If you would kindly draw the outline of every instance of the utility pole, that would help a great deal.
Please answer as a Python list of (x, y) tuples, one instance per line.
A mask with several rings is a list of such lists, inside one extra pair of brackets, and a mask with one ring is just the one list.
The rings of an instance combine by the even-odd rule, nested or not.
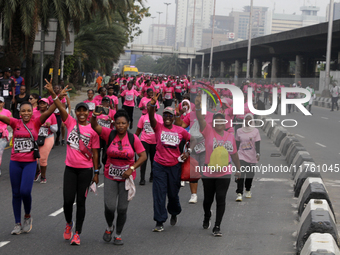
[(252, 31), (252, 23), (253, 5), (253, 0), (251, 0), (251, 5), (250, 12), (249, 23), (248, 28), (249, 26), (248, 41), (248, 45), (247, 62), (247, 71), (246, 78), (249, 79), (250, 79), (250, 65), (251, 53), (251, 49)]
[(196, 0), (194, 0), (194, 6), (193, 17), (193, 21), (192, 25), (193, 23), (192, 27), (193, 25), (192, 32), (192, 47), (195, 47), (195, 43), (194, 38), (195, 40), (194, 34), (195, 36), (194, 32), (195, 34), (195, 16), (196, 4)]
[(213, 53), (213, 49), (214, 33), (215, 17), (215, 10), (216, 4), (216, 0), (214, 0), (214, 7), (213, 16), (212, 29), (212, 33), (211, 48), (210, 57), (209, 74), (209, 80), (211, 77), (212, 73), (212, 69)]
[(160, 23), (160, 15), (164, 12), (156, 12), (159, 14), (158, 25), (158, 30), (157, 41), (159, 44), (159, 37)]
[(168, 37), (168, 32), (167, 34), (168, 26), (168, 6), (172, 4), (170, 3), (164, 3), (166, 6), (166, 21), (165, 36), (165, 45), (168, 45), (168, 39), (167, 41)]
[(151, 17), (152, 21), (152, 40), (153, 42), (155, 38), (154, 31), (154, 19), (157, 17)]
[(330, 82), (330, 69), (331, 55), (332, 37), (333, 24), (334, 14), (334, 0), (330, 0), (329, 16), (328, 33), (327, 45), (326, 62), (326, 77), (324, 90), (326, 93), (326, 89), (328, 93)]

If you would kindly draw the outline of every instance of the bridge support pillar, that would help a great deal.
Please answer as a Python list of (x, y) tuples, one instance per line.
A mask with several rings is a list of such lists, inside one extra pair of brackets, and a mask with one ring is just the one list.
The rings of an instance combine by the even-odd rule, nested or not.
[(254, 59), (253, 70), (253, 77), (254, 79), (259, 78), (260, 78), (260, 73), (259, 75), (260, 71), (260, 63), (259, 59)]
[(234, 82), (236, 86), (238, 83), (239, 74), (241, 69), (240, 61), (239, 60), (235, 60), (235, 64), (234, 77)]
[(276, 57), (272, 57), (272, 62), (271, 77), (271, 82), (277, 82), (278, 66), (278, 59)]
[(195, 77), (198, 77), (199, 75), (199, 67), (197, 63), (195, 63), (195, 72), (194, 73)]
[(296, 55), (296, 59), (295, 72), (295, 81), (296, 85), (297, 83), (301, 78), (302, 70), (302, 56), (300, 55)]
[(222, 61), (221, 60), (220, 67), (220, 77), (223, 78), (224, 78), (225, 74), (225, 63)]

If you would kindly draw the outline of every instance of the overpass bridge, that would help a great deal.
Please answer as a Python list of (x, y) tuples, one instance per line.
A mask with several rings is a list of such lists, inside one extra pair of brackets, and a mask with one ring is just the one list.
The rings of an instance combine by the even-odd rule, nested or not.
[[(268, 68), (268, 76), (271, 81), (282, 81), (283, 77), (290, 81), (297, 81), (301, 79), (308, 79), (315, 84), (318, 84), (319, 73), (317, 71), (317, 66), (319, 62), (326, 62), (328, 22), (319, 24), (270, 35), (259, 37), (252, 39), (251, 60), (251, 76), (254, 78), (261, 78), (261, 71), (263, 63), (269, 63)], [(242, 65), (247, 63), (247, 55), (248, 39), (240, 42), (214, 47), (213, 52), (213, 70), (212, 75), (215, 77), (229, 77), (238, 79), (247, 77)], [(336, 20), (333, 25), (332, 53), (331, 58), (335, 64), (330, 67), (334, 70), (339, 70), (340, 56), (340, 20)], [(208, 77), (208, 71), (210, 55), (210, 48), (197, 51), (204, 54), (196, 57), (193, 63), (193, 73), (197, 76), (201, 75), (202, 67), (205, 76)]]

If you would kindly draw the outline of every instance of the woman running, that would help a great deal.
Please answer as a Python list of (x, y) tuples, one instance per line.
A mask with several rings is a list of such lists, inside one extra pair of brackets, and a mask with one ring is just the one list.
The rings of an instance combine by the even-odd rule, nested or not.
[[(142, 115), (146, 115), (148, 112), (147, 107), (147, 103), (151, 101), (151, 97), (152, 98), (154, 93), (152, 89), (150, 87), (147, 91), (147, 96), (142, 98), (140, 101), (140, 102), (139, 106), (138, 106), (141, 111), (142, 109)], [(158, 100), (156, 104), (157, 105), (157, 109), (159, 109), (160, 106), (159, 105)]]
[(240, 163), (243, 168), (243, 170), (240, 176), (237, 180), (237, 191), (236, 189), (237, 196), (236, 201), (241, 202), (242, 200), (244, 185), (246, 189), (246, 198), (251, 198), (252, 194), (250, 190), (255, 173), (252, 168), (252, 167), (258, 163), (260, 156), (260, 142), (261, 138), (258, 129), (254, 127), (254, 123), (252, 123), (254, 119), (252, 113), (245, 114), (245, 126), (237, 130), (236, 138), (236, 142)]
[(164, 102), (164, 106), (165, 108), (172, 105), (173, 99), (175, 96), (174, 87), (171, 86), (171, 81), (168, 81), (166, 86), (163, 90), (163, 98), (165, 99)]
[(92, 117), (92, 114), (95, 109), (95, 105), (96, 106), (93, 96), (94, 98), (94, 91), (93, 89), (89, 89), (88, 91), (87, 89), (87, 93), (88, 99), (83, 102), (87, 104), (89, 109), (88, 122), (90, 122), (90, 118)]
[[(203, 172), (204, 177), (202, 178), (204, 191), (204, 202), (203, 200), (204, 215), (203, 228), (206, 229), (210, 228), (211, 207), (216, 195), (216, 216), (215, 225), (213, 229), (213, 236), (222, 236), (220, 228), (226, 205), (226, 195), (229, 187), (231, 175), (231, 158), (238, 171), (240, 168), (240, 164), (235, 139), (233, 135), (225, 131), (225, 123), (211, 125), (207, 124), (201, 113), (201, 97), (197, 96), (195, 100), (196, 115), (200, 126), (200, 130), (205, 139), (206, 156), (205, 161), (205, 165), (207, 166)], [(221, 113), (215, 113), (212, 120), (224, 120), (225, 116)], [(220, 171), (210, 171), (212, 166), (218, 166), (223, 169)]]
[[(88, 106), (85, 102), (78, 103), (75, 107), (75, 111), (76, 119), (69, 115), (64, 107), (52, 89), (51, 84), (48, 88), (56, 105), (60, 112), (61, 119), (65, 124), (68, 132), (67, 137), (67, 146), (63, 186), (63, 208), (66, 221), (66, 225), (63, 236), (66, 241), (71, 239), (71, 245), (80, 245), (80, 236), (85, 216), (85, 205), (88, 189), (92, 181), (98, 184), (98, 176), (99, 172), (98, 167), (98, 159), (99, 137), (87, 122), (89, 111)], [(77, 208), (76, 219), (75, 234), (72, 232), (74, 225), (72, 220), (73, 206), (75, 199)]]
[[(20, 107), (20, 115), (21, 119), (17, 119), (2, 115), (0, 115), (0, 121), (7, 125), (11, 126), (13, 130), (13, 144), (9, 168), (12, 191), (12, 203), (15, 220), (15, 225), (11, 234), (17, 235), (23, 232), (29, 233), (32, 228), (32, 219), (31, 214), (32, 199), (31, 194), (37, 163), (36, 158), (34, 155), (35, 142), (38, 137), (38, 133), (41, 126), (55, 110), (55, 105), (51, 106), (50, 109), (42, 114), (38, 118), (33, 117), (33, 106), (28, 102), (23, 102)], [(21, 205), (23, 202), (25, 214), (23, 225), (21, 225)], [(44, 88), (48, 88), (47, 84)]]
[[(115, 217), (115, 213), (117, 210), (116, 231), (113, 244), (118, 245), (122, 245), (123, 243), (121, 235), (127, 216), (128, 203), (133, 198), (129, 199), (129, 191), (127, 190), (125, 181), (129, 178), (135, 179), (136, 175), (135, 169), (139, 167), (146, 159), (145, 149), (137, 136), (132, 134), (127, 131), (129, 127), (129, 117), (125, 110), (121, 109), (117, 111), (114, 117), (115, 123), (115, 132), (108, 128), (98, 125), (96, 118), (101, 114), (94, 111), (91, 120), (91, 126), (100, 137), (102, 139), (108, 144), (106, 153), (107, 155), (107, 160), (104, 172), (104, 192), (105, 214), (106, 221), (108, 226), (104, 233), (103, 237), (104, 241), (109, 242), (111, 241), (114, 228), (113, 222)], [(137, 153), (139, 157), (135, 163), (135, 153)]]
[(135, 103), (135, 97), (138, 97), (139, 95), (139, 94), (136, 90), (132, 88), (132, 82), (129, 82), (127, 86), (127, 90), (125, 90), (121, 93), (119, 97), (125, 98), (124, 102), (123, 107), (126, 111), (128, 114), (130, 121), (130, 129), (132, 129), (133, 125), (133, 115)]
[(94, 98), (94, 102), (96, 106), (98, 105), (102, 105), (101, 104), (103, 97), (105, 97), (107, 93), (107, 91), (105, 87), (101, 87), (98, 91), (99, 95), (98, 95)]
[[(151, 126), (150, 124), (149, 117), (148, 113), (145, 113), (147, 114), (141, 116), (137, 125), (137, 129), (135, 134), (139, 137), (140, 133), (141, 135), (141, 140), (146, 152), (147, 158), (150, 158), (151, 170), (149, 179), (149, 183), (153, 181), (153, 166), (154, 158), (156, 151), (156, 139), (154, 131)], [(147, 160), (142, 164), (141, 169), (141, 175), (139, 185), (145, 185), (145, 176), (147, 164)], [(157, 122), (163, 124), (163, 119), (161, 115), (158, 114), (154, 114), (155, 118)], [(148, 112), (149, 112), (151, 107), (151, 103), (150, 100), (147, 104), (147, 112)]]
[(26, 92), (26, 86), (21, 86), (20, 89), (20, 94), (16, 95), (15, 96), (15, 107), (13, 113), (13, 117), (19, 119), (20, 117), (19, 113), (20, 109), (20, 106), (22, 102), (26, 102), (29, 101), (30, 94), (29, 96)]
[[(2, 156), (9, 139), (9, 133), (7, 129), (7, 127), (8, 125), (1, 121), (0, 122), (0, 165), (1, 167), (2, 160)], [(10, 111), (4, 108), (5, 102), (4, 98), (2, 97), (0, 97), (0, 115), (2, 115), (8, 117), (12, 117), (12, 115)], [(1, 168), (0, 170), (0, 176), (1, 174)]]
[[(40, 157), (39, 161), (40, 163), (40, 169), (38, 164), (35, 179), (37, 182), (40, 176), (40, 183), (44, 184), (47, 182), (46, 177), (47, 161), (51, 150), (54, 144), (54, 133), (57, 132), (58, 127), (56, 118), (54, 114), (52, 114), (39, 129), (38, 137), (38, 141)], [(49, 106), (49, 102), (47, 98), (43, 98), (39, 100), (39, 111), (33, 117), (38, 118), (48, 110)]]

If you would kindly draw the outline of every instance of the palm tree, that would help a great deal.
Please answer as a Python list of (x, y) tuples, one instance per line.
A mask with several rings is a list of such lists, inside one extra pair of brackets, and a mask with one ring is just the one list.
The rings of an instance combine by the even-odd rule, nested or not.
[(161, 73), (177, 75), (181, 75), (185, 73), (186, 73), (186, 65), (184, 61), (182, 59), (178, 58), (178, 54), (174, 54), (173, 56), (165, 56), (157, 60), (157, 64), (155, 70), (156, 73)]

